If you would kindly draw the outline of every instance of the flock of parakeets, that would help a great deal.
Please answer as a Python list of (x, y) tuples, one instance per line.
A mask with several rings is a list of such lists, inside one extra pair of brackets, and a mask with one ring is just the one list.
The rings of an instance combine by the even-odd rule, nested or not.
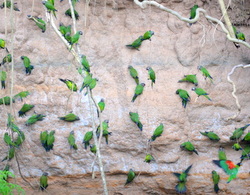
[[(250, 158), (250, 144), (243, 148), (238, 142), (245, 130), (250, 124), (245, 126), (237, 129), (236, 128), (229, 140), (236, 140), (236, 143), (231, 147), (237, 151), (242, 150), (242, 154), (240, 162), (236, 165), (231, 161), (227, 159), (223, 148), (220, 148), (218, 154), (219, 160), (213, 160), (213, 163), (217, 165), (223, 169), (225, 173), (229, 175), (228, 182), (237, 177), (238, 170), (244, 160)], [(7, 131), (4, 135), (4, 142), (10, 147), (7, 156), (2, 161), (8, 160), (9, 162), (15, 155), (15, 149), (20, 147), (25, 139), (24, 133), (15, 123), (14, 117), (8, 113), (7, 127), (14, 133), (16, 133), (15, 140)], [(86, 88), (86, 95), (88, 91), (94, 89), (97, 83), (98, 79), (92, 77), (89, 63), (85, 55), (81, 55), (81, 61), (82, 67), (77, 69), (80, 75), (84, 71), (86, 75), (79, 92)], [(73, 36), (71, 33), (71, 25), (66, 26), (61, 22), (58, 29), (71, 46), (70, 50), (78, 41), (82, 32), (78, 31)], [(41, 144), (47, 152), (53, 149), (55, 138), (55, 131), (42, 131), (40, 135)], [(172, 173), (178, 178), (178, 182), (175, 188), (178, 193), (185, 193), (187, 190), (186, 185), (188, 174), (193, 165), (190, 165), (186, 170), (181, 173)], [(190, 75), (186, 75), (178, 82), (190, 82), (196, 86), (191, 89), (199, 96), (203, 96), (211, 101), (208, 93), (203, 88), (197, 88), (198, 82), (195, 74)], [(131, 76), (135, 80), (136, 85), (132, 102), (134, 102), (138, 96), (142, 94), (144, 89), (145, 84), (139, 82), (139, 78), (138, 73), (134, 67), (130, 66), (128, 68)], [(138, 50), (144, 40), (150, 40), (154, 33), (150, 29), (126, 47)], [(6, 96), (0, 99), (0, 104), (10, 105), (12, 100), (13, 104), (17, 100), (22, 100), (30, 94), (28, 91), (23, 91), (12, 97)], [(89, 146), (92, 153), (96, 154), (96, 146), (90, 143), (93, 137), (93, 131), (89, 131), (84, 134), (83, 142), (85, 150)], [(176, 92), (182, 100), (183, 107), (186, 108), (187, 104), (191, 99), (187, 91), (179, 88)], [(46, 31), (46, 23), (43, 19), (36, 16), (28, 15), (28, 18), (33, 20), (43, 33)], [(25, 123), (26, 127), (44, 119), (45, 115), (41, 114), (32, 114)], [(108, 137), (113, 133), (108, 131), (109, 127), (109, 120), (102, 121), (102, 135), (108, 145)], [(134, 112), (129, 112), (130, 119), (136, 124), (141, 132), (143, 129), (143, 125), (140, 121), (139, 113)], [(147, 141), (150, 143), (156, 140), (156, 138), (161, 136), (164, 130), (164, 125), (161, 123), (154, 131), (152, 137)], [(30, 59), (26, 56), (21, 56), (25, 69), (27, 75), (31, 74), (34, 66), (30, 64)], [(48, 12), (52, 12), (56, 18), (56, 9), (53, 0), (42, 1)], [(59, 80), (66, 84), (67, 88), (73, 92), (78, 92), (77, 84), (68, 79), (60, 79)], [(212, 178), (214, 185), (214, 190), (217, 194), (219, 190), (219, 185), (220, 177), (217, 172), (212, 170)], [(19, 117), (23, 117), (35, 106), (30, 104), (24, 104), (18, 112)], [(75, 139), (74, 131), (71, 131), (67, 139), (71, 149), (77, 150), (78, 148)], [(64, 121), (73, 122), (81, 119), (78, 116), (72, 113), (57, 118)], [(181, 148), (194, 153), (199, 154), (191, 142), (187, 141), (180, 145)], [(48, 173), (44, 172), (40, 179), (40, 189), (45, 190), (48, 186)], [(220, 139), (218, 135), (211, 131), (199, 132), (213, 141), (219, 141)], [(155, 83), (156, 75), (154, 71), (151, 67), (146, 67), (152, 88)], [(197, 66), (205, 78), (209, 78), (213, 83), (213, 78), (204, 66)], [(0, 71), (1, 87), (5, 90), (7, 74), (5, 71)], [(127, 176), (126, 185), (132, 182), (136, 176), (134, 171), (130, 169)], [(98, 102), (99, 110), (97, 110), (98, 117), (105, 107), (105, 102), (103, 98)], [(0, 65), (1, 66), (12, 61), (12, 54), (7, 54), (3, 59)], [(245, 35), (238, 31), (233, 26), (236, 38), (245, 41)], [(143, 162), (149, 163), (156, 160), (151, 154), (147, 153)], [(190, 10), (190, 19), (195, 18), (196, 14), (197, 4)], [(247, 133), (241, 141), (243, 142), (250, 143), (250, 133)], [(75, 9), (76, 0), (72, 0), (72, 4), (74, 9), (75, 18), (79, 20), (79, 15)], [(0, 38), (0, 48), (5, 49), (9, 53), (4, 40)], [(99, 125), (96, 132), (98, 138), (101, 132), (101, 126)], [(7, 0), (6, 7), (11, 9), (11, 1)], [(71, 11), (69, 8), (64, 14), (71, 17)], [(16, 11), (20, 11), (14, 2), (13, 9)], [(1, 4), (0, 8), (5, 8), (5, 3)], [(240, 46), (236, 45), (237, 49)]]

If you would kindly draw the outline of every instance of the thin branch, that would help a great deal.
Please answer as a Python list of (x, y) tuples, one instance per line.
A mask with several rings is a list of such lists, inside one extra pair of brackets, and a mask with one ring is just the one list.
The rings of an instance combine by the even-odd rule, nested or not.
[(199, 8), (196, 10), (196, 14), (195, 18), (190, 20), (190, 19), (183, 17), (177, 12), (166, 7), (154, 1), (145, 0), (141, 2), (138, 0), (134, 0), (134, 3), (141, 7), (143, 9), (144, 9), (149, 5), (153, 5), (162, 10), (174, 15), (182, 21), (190, 23), (194, 23), (194, 22), (198, 21), (198, 20), (200, 16), (200, 12), (210, 21), (214, 22), (220, 25), (222, 29), (226, 35), (227, 39), (230, 41), (242, 44), (249, 48), (250, 48), (250, 44), (244, 41), (234, 38), (231, 37), (229, 32), (223, 23), (218, 19), (207, 15), (206, 10)]
[(237, 89), (235, 83), (231, 80), (230, 76), (234, 73), (235, 69), (240, 67), (245, 68), (246, 68), (250, 67), (250, 63), (249, 65), (245, 65), (239, 64), (241, 65), (237, 65), (232, 68), (231, 72), (228, 73), (227, 78), (228, 82), (230, 82), (232, 84), (233, 88), (232, 95), (235, 99), (237, 107), (237, 113), (234, 115), (228, 118), (227, 120), (235, 119), (240, 113), (241, 111), (241, 106), (239, 102), (238, 98), (235, 93), (236, 93)]

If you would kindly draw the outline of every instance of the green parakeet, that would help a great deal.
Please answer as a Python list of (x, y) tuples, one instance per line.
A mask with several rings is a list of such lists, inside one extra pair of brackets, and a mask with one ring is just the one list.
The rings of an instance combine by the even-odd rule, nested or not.
[[(5, 105), (10, 105), (11, 101), (11, 98), (8, 96), (4, 96), (6, 97), (0, 98), (0, 105), (4, 104)], [(12, 99), (12, 102), (15, 103), (15, 101), (16, 100)]]
[(28, 104), (24, 104), (20, 110), (18, 112), (19, 117), (21, 117), (25, 116), (26, 112), (30, 111), (33, 107), (34, 109), (34, 105)]
[[(10, 9), (11, 9), (11, 1), (10, 0), (6, 0), (6, 7)], [(18, 3), (13, 3), (13, 10), (16, 11), (20, 11), (16, 5)], [(2, 10), (5, 6), (5, 0), (0, 7)]]
[(220, 177), (218, 173), (214, 170), (212, 172), (212, 178), (214, 186), (214, 189), (215, 193), (218, 193), (219, 189), (220, 191), (218, 184), (220, 180)]
[(106, 144), (108, 144), (108, 139), (109, 135), (112, 135), (112, 132), (110, 132), (107, 130), (103, 130), (103, 137), (105, 137)]
[(198, 153), (192, 143), (188, 141), (189, 142), (185, 142), (180, 145), (180, 149), (181, 148), (188, 151), (195, 152), (198, 156)]
[(186, 170), (181, 173), (178, 173), (174, 172), (173, 174), (178, 178), (178, 182), (176, 186), (175, 187), (175, 188), (178, 194), (179, 193), (185, 193), (187, 190), (186, 184), (188, 175), (189, 172), (192, 167), (192, 165), (190, 165)]
[(85, 149), (87, 149), (87, 147), (91, 144), (89, 143), (90, 141), (93, 137), (93, 131), (89, 131), (85, 133), (84, 137), (83, 142), (85, 146)]
[(148, 141), (155, 141), (156, 138), (161, 136), (164, 130), (164, 127), (162, 123), (154, 130), (154, 132), (150, 140)]
[[(198, 5), (195, 5), (191, 8), (190, 13), (190, 18), (188, 19), (194, 19), (196, 15), (196, 11), (198, 7)], [(188, 24), (191, 26), (192, 24), (193, 23)]]
[(62, 117), (57, 117), (61, 120), (63, 120), (69, 122), (73, 122), (81, 119), (76, 115), (72, 113), (67, 114), (66, 116)]
[(81, 63), (83, 67), (83, 68), (86, 72), (90, 72), (90, 66), (88, 61), (85, 55), (81, 55)]
[(90, 144), (90, 151), (95, 154), (96, 154), (97, 149), (96, 146), (97, 145), (94, 145)]
[(250, 124), (248, 124), (244, 126), (236, 129), (235, 127), (235, 132), (234, 130), (232, 137), (231, 135), (230, 140), (238, 140), (243, 134), (245, 129), (249, 126), (250, 126)]
[(26, 16), (30, 19), (32, 19), (35, 23), (42, 31), (43, 34), (46, 30), (46, 23), (43, 19), (36, 16), (34, 16), (34, 17), (30, 15)]
[(13, 157), (14, 159), (15, 153), (15, 147), (11, 146), (9, 149), (8, 154), (2, 161), (2, 162), (6, 160), (10, 161)]
[(40, 178), (40, 188), (42, 191), (46, 189), (48, 186), (48, 173), (46, 172), (44, 172), (42, 176)]
[(132, 170), (134, 169), (130, 169), (128, 173), (126, 182), (124, 186), (132, 182), (134, 179), (136, 175), (134, 171)]
[(18, 149), (20, 145), (24, 142), (25, 138), (25, 133), (24, 135), (23, 131), (19, 131), (19, 133), (17, 137), (14, 142), (15, 145)]
[(143, 126), (141, 122), (140, 121), (139, 114), (137, 113), (129, 112), (130, 118), (137, 126), (141, 131), (143, 130)]
[(45, 131), (40, 132), (40, 140), (42, 145), (46, 150), (46, 143), (47, 145), (46, 141), (47, 143), (48, 131), (47, 130)]
[(148, 31), (146, 31), (143, 36), (142, 38), (143, 42), (145, 40), (150, 40), (151, 42), (151, 38), (154, 34), (154, 32), (150, 30)]
[[(95, 88), (96, 85), (98, 80), (97, 78), (92, 78), (90, 83), (89, 86), (88, 86), (90, 91)], [(86, 96), (88, 93), (88, 89), (84, 95)]]
[(92, 74), (87, 74), (85, 78), (84, 76), (84, 80), (80, 89), (80, 91), (81, 93), (83, 89), (89, 86), (92, 81)]
[[(70, 8), (65, 11), (65, 15), (70, 17), (71, 18), (72, 18), (71, 9)], [(74, 9), (74, 11), (75, 19), (78, 20), (79, 19), (79, 15), (77, 11)]]
[(76, 83), (73, 82), (73, 81), (66, 79), (60, 79), (59, 77), (59, 80), (65, 83), (69, 90), (76, 92), (77, 91), (77, 87)]
[(13, 143), (11, 136), (7, 133), (9, 132), (5, 132), (4, 137), (4, 141), (7, 145), (12, 146), (16, 145), (14, 143), (14, 141)]
[(215, 141), (219, 141), (220, 140), (219, 136), (212, 131), (207, 131), (203, 132), (200, 132), (201, 134), (209, 138), (210, 140)]
[(198, 66), (198, 68), (197, 66), (198, 70), (200, 70), (202, 74), (205, 78), (205, 79), (208, 78), (212, 81), (210, 82), (213, 82), (213, 78), (212, 77), (206, 68), (202, 66)]
[(1, 88), (4, 89), (6, 88), (6, 83), (7, 73), (4, 71), (0, 71), (0, 76), (1, 84)]
[(0, 39), (0, 48), (2, 49), (6, 49), (6, 50), (9, 54), (9, 51), (8, 50), (6, 46), (5, 48), (6, 43), (4, 39)]
[(244, 137), (242, 141), (250, 142), (250, 132), (248, 133), (244, 136)]
[(8, 112), (7, 126), (9, 128), (14, 132), (18, 133), (19, 134), (20, 134), (20, 130), (18, 126), (14, 123), (15, 121), (14, 117), (9, 113)]
[(138, 85), (137, 85), (135, 89), (133, 99), (132, 97), (132, 102), (134, 102), (138, 96), (142, 94), (144, 89), (145, 85), (146, 84), (142, 83)]
[[(99, 107), (101, 114), (105, 108), (105, 102), (103, 98), (98, 102), (98, 107)], [(99, 116), (99, 111), (97, 110), (98, 118)]]
[(210, 97), (207, 95), (209, 95), (204, 89), (200, 88), (194, 88), (196, 87), (192, 88), (192, 92), (193, 90), (198, 96), (198, 97), (202, 95), (203, 96), (207, 98), (208, 100), (212, 101)]
[[(66, 26), (61, 22), (59, 25), (59, 30), (64, 37), (67, 38), (65, 37), (68, 32), (69, 34), (69, 36), (71, 40), (70, 34), (71, 36), (71, 25)], [(67, 41), (71, 41), (69, 40), (67, 39)]]
[[(102, 127), (103, 131), (106, 130), (108, 130), (109, 126), (109, 120), (104, 120), (102, 123)], [(96, 132), (98, 139), (100, 135), (100, 128), (101, 130), (100, 125), (98, 125)]]
[(218, 156), (219, 160), (227, 160), (226, 154), (224, 148), (222, 147), (220, 147), (218, 151)]
[(34, 69), (34, 66), (32, 65), (30, 65), (30, 59), (26, 56), (21, 56), (22, 61), (23, 59), (24, 68), (25, 66), (25, 71), (27, 75), (30, 75), (32, 70)]
[(26, 121), (25, 125), (28, 126), (29, 126), (37, 122), (38, 121), (42, 121), (44, 119), (45, 115), (39, 114), (34, 114)]
[(23, 101), (23, 98), (28, 97), (26, 96), (30, 95), (29, 91), (24, 91), (20, 92), (14, 96), (15, 101), (17, 99), (21, 99), (19, 100)]
[(46, 0), (49, 1), (54, 7), (54, 0)]
[(190, 101), (190, 97), (187, 91), (182, 89), (178, 89), (176, 92), (176, 94), (178, 94), (182, 100), (182, 105), (185, 109), (186, 108), (187, 102)]
[(50, 13), (52, 10), (54, 17), (55, 15), (55, 19), (56, 17), (57, 19), (56, 14), (55, 12), (57, 11), (53, 4), (49, 1), (42, 1), (43, 5), (46, 7), (48, 12)]
[(135, 81), (138, 86), (139, 84), (139, 79), (137, 70), (134, 68), (132, 67), (134, 66), (129, 66), (128, 68), (131, 76)]
[(155, 82), (156, 76), (154, 71), (151, 67), (147, 67), (146, 70), (148, 70), (149, 80), (153, 81), (151, 82), (151, 86), (152, 88), (154, 83), (155, 85)]
[(228, 183), (234, 179), (237, 178), (237, 174), (240, 166), (241, 166), (241, 163), (238, 163), (236, 166), (232, 161), (228, 160), (213, 160), (213, 163), (217, 165), (218, 166), (223, 169), (226, 174), (230, 176), (229, 177), (227, 181), (227, 183)]
[(149, 163), (152, 161), (155, 161), (154, 157), (150, 154), (146, 154), (144, 162)]
[(241, 158), (241, 162), (245, 159), (250, 159), (250, 145), (246, 145), (248, 146), (244, 147), (243, 151), (242, 149), (242, 154), (240, 158)]
[(198, 81), (196, 75), (196, 74), (192, 75), (184, 75), (184, 78), (178, 81), (179, 82), (188, 82), (192, 83), (196, 86), (198, 86)]
[(232, 147), (232, 149), (236, 150), (237, 151), (242, 150), (242, 148), (239, 143), (235, 143)]
[(70, 146), (70, 149), (73, 149), (77, 150), (78, 148), (75, 142), (75, 140), (74, 131), (71, 131), (68, 137), (68, 142)]
[(11, 54), (7, 54), (3, 59), (1, 64), (0, 62), (0, 66), (5, 64), (6, 63), (10, 63), (12, 60), (12, 58)]
[(55, 131), (53, 130), (54, 131), (50, 131), (48, 134), (47, 139), (45, 144), (45, 148), (46, 152), (49, 152), (50, 150), (54, 150), (53, 149), (55, 138), (54, 133), (55, 135)]
[[(235, 26), (233, 26), (234, 34), (235, 34), (235, 38), (240, 40), (245, 41), (245, 35), (241, 32), (238, 31)], [(239, 43), (237, 43), (233, 42), (237, 49), (240, 47)]]
[(81, 35), (83, 34), (82, 31), (77, 31), (76, 34), (75, 34), (71, 37), (70, 46), (71, 44), (70, 50), (71, 50), (74, 44), (78, 43), (80, 36)]
[(141, 45), (143, 40), (143, 36), (140, 36), (139, 38), (135, 40), (132, 44), (126, 45), (127, 47), (138, 50), (139, 52), (139, 48)]

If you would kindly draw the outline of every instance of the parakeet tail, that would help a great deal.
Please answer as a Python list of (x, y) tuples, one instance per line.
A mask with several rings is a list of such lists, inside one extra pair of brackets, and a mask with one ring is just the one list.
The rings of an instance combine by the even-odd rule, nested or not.
[(199, 155), (197, 151), (195, 150), (192, 151), (194, 152), (198, 155)]
[(131, 102), (134, 102), (136, 99), (138, 95), (135, 94), (133, 97)]
[(220, 190), (218, 184), (214, 184), (214, 190), (217, 194), (219, 190)]
[(1, 81), (2, 90), (3, 88), (4, 90), (6, 86), (5, 85), (5, 81)]
[(138, 128), (142, 131), (143, 130), (143, 126), (141, 122), (139, 121), (137, 124)]
[(205, 97), (210, 101), (212, 101), (212, 99), (211, 99), (206, 95), (203, 96)]
[(175, 187), (176, 191), (179, 193), (185, 193), (187, 190), (185, 183), (186, 182), (179, 182)]

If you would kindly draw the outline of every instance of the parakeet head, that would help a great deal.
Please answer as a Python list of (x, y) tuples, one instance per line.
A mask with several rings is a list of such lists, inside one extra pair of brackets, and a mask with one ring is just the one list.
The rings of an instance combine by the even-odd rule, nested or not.
[(150, 35), (154, 35), (154, 31), (149, 30), (149, 32), (152, 34)]
[(192, 7), (197, 9), (198, 7), (198, 5), (195, 5)]
[(179, 94), (180, 89), (179, 88), (176, 92), (176, 94)]
[(109, 123), (109, 120), (107, 119), (103, 121), (106, 123)]
[(145, 85), (145, 83), (141, 83), (140, 85), (144, 87)]
[(150, 70), (152, 68), (148, 66), (146, 69), (146, 70)]
[(23, 60), (25, 56), (21, 56), (22, 61)]
[(78, 31), (81, 36), (83, 34), (82, 31)]
[(103, 102), (104, 102), (104, 101), (103, 97), (100, 101)]
[(131, 66), (132, 65), (128, 66), (128, 69), (134, 68)]
[(48, 174), (49, 173), (45, 172), (44, 171), (43, 176), (48, 176)]
[(74, 131), (73, 130), (69, 133), (73, 135), (74, 135)]
[(64, 25), (61, 21), (59, 25), (60, 26), (64, 26)]
[(82, 58), (86, 57), (86, 55), (82, 54), (81, 57)]
[(204, 66), (198, 66), (197, 69), (199, 70)]
[(190, 90), (195, 91), (197, 89), (194, 87)]
[(46, 3), (46, 1), (42, 1), (42, 4), (45, 5)]
[(237, 163), (238, 166), (241, 166), (242, 164), (242, 162)]
[(212, 174), (215, 174), (217, 172), (214, 170), (213, 169)]

